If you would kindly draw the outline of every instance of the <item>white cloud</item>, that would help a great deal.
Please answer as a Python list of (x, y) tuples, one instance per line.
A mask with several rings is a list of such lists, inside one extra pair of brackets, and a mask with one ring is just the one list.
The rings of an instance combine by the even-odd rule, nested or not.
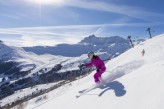
[[(28, 27), (14, 28), (10, 28), (0, 29), (0, 34), (10, 34), (10, 36), (13, 34), (21, 36), (20, 38), (14, 38), (14, 35), (13, 38), (3, 38), (0, 40), (4, 40), (7, 44), (17, 46), (40, 46), (38, 45), (47, 46), (51, 46), (62, 43), (66, 43), (71, 44), (79, 42), (79, 41), (85, 37), (90, 36), (88, 35), (94, 34), (100, 36), (101, 36), (107, 32), (108, 34), (113, 31), (110, 31), (109, 28), (123, 27), (128, 26), (133, 26), (138, 27), (150, 25), (156, 25), (159, 23), (117, 23), (113, 24), (106, 24), (88, 25), (77, 25), (59, 26), (53, 26), (35, 27)], [(104, 31), (107, 30), (109, 31)], [(118, 35), (118, 32), (117, 33)]]
[[(72, 7), (86, 9), (90, 10), (103, 11), (111, 13), (114, 13), (124, 15), (130, 17), (144, 20), (152, 22), (162, 21), (160, 19), (164, 18), (164, 16), (162, 14), (150, 12), (142, 9), (138, 7), (126, 5), (116, 4), (108, 2), (106, 2), (99, 0), (5, 0), (5, 3), (4, 1), (0, 1), (0, 3), (4, 4), (13, 5), (23, 5), (25, 4), (29, 6), (34, 7), (32, 6), (37, 4), (35, 3), (41, 3), (36, 5), (44, 5), (52, 6), (57, 8), (58, 7)], [(26, 18), (30, 17), (30, 15), (24, 16), (26, 15), (20, 15), (16, 16), (12, 15), (4, 15), (6, 16), (15, 18), (28, 17)], [(74, 17), (78, 19), (80, 15), (79, 14), (72, 11), (72, 13), (69, 13), (69, 17)], [(36, 6), (38, 7), (40, 6)], [(151, 20), (150, 18), (151, 16)]]
[[(95, 28), (98, 28), (93, 26), (93, 27), (85, 25), (77, 26), (73, 25), (75, 26), (58, 26), (40, 27), (30, 27), (14, 28), (0, 29), (0, 34), (16, 34), (21, 35), (21, 37), (13, 40), (13, 37), (12, 39), (8, 38), (5, 38), (1, 39), (4, 40), (7, 44), (17, 46), (40, 46), (38, 45), (47, 46), (51, 46), (62, 43), (67, 43), (71, 44), (79, 42), (82, 38), (87, 36), (94, 32)], [(18, 43), (12, 43), (14, 42), (20, 42)]]
[[(132, 6), (128, 6), (124, 5), (104, 2), (99, 0), (100, 1), (96, 0), (48, 0), (47, 3), (44, 4), (49, 5), (55, 6), (59, 5), (61, 7), (73, 7), (87, 9), (101, 11), (105, 11), (107, 12), (120, 14), (131, 17), (139, 19), (141, 19), (145, 20), (150, 21), (150, 17), (158, 18), (159, 17), (164, 17), (160, 14), (155, 13), (147, 11), (146, 11), (137, 7)], [(35, 0), (30, 0), (30, 1), (34, 2)], [(41, 0), (36, 0), (37, 1), (43, 1)], [(29, 1), (29, 0), (25, 0), (28, 1)]]
[(63, 43), (59, 41), (62, 41), (55, 38), (56, 37), (44, 36), (45, 35), (39, 36), (26, 35), (22, 35), (21, 38), (22, 42), (22, 46), (49, 46), (47, 45), (51, 46), (61, 43)]
[(164, 17), (160, 14), (159, 14), (151, 12), (146, 11), (141, 9), (137, 7), (131, 6), (127, 6), (119, 4), (107, 3), (100, 1), (94, 1), (82, 0), (84, 1), (80, 0), (67, 0), (70, 2), (65, 3), (65, 5), (75, 7), (89, 9), (103, 11), (114, 13), (120, 14), (135, 18), (140, 19), (141, 19), (145, 20), (150, 21), (150, 17), (155, 17), (153, 18), (158, 17), (156, 18), (160, 17)]

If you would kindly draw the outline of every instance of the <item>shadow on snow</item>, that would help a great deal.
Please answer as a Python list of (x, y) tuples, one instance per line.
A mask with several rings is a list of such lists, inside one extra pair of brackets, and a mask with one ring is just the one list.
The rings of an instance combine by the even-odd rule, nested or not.
[(116, 96), (119, 97), (120, 97), (126, 94), (126, 90), (124, 89), (124, 85), (121, 83), (117, 81), (113, 81), (113, 82), (106, 84), (103, 85), (99, 87), (99, 88), (103, 90), (98, 96), (100, 97), (106, 92), (110, 90), (113, 90)]

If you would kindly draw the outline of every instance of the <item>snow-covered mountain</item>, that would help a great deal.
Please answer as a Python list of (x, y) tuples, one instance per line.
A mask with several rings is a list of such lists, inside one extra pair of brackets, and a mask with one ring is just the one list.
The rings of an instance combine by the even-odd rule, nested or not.
[[(164, 80), (164, 74), (163, 70), (164, 66), (164, 34), (151, 38), (143, 42), (110, 61), (106, 64), (107, 70), (102, 76), (104, 81), (104, 85), (98, 85), (100, 86), (95, 85), (93, 78), (95, 71), (86, 77), (79, 80), (73, 82), (68, 86), (67, 84), (57, 89), (52, 91), (46, 95), (46, 99), (38, 99), (44, 97), (42, 96), (38, 97), (26, 102), (26, 109), (43, 109), (47, 108), (50, 109), (54, 108), (63, 109), (79, 109), (83, 108), (88, 109), (101, 109), (99, 108), (106, 109), (163, 109), (164, 107), (163, 100), (164, 102), (164, 84), (163, 86)], [(76, 95), (79, 95), (78, 91), (82, 91), (86, 89), (93, 89), (76, 99)], [(141, 52), (144, 48), (145, 53), (143, 57)]]
[(15, 59), (13, 58), (16, 57), (17, 53), (18, 52), (16, 52), (11, 48), (13, 47), (9, 47), (2, 42), (4, 41), (0, 41), (0, 58), (1, 62), (3, 58), (3, 60)]
[(124, 43), (128, 43), (126, 39), (125, 41), (125, 39), (118, 36), (104, 37), (97, 37), (93, 34), (94, 35), (90, 35), (90, 36), (83, 39), (83, 41), (82, 39), (80, 43), (92, 44), (93, 45), (107, 45), (115, 43), (116, 45), (119, 44)]
[(101, 57), (111, 58), (118, 55), (119, 54), (123, 53), (125, 51), (130, 48), (130, 44), (129, 44), (128, 40), (125, 39), (118, 36), (108, 37), (97, 37), (94, 35), (90, 35), (90, 36), (83, 39), (83, 40), (76, 44), (60, 44), (55, 46), (49, 47), (51, 46), (42, 47), (44, 46), (29, 47), (25, 47), (23, 48), (27, 51), (33, 52), (37, 54), (44, 54), (46, 53), (55, 55), (59, 55), (69, 57), (77, 57), (83, 55), (81, 54), (85, 54), (90, 51), (93, 51), (98, 53), (101, 54), (105, 53), (105, 55)]
[(80, 62), (86, 61), (88, 60), (86, 55), (82, 55), (79, 57), (67, 57), (51, 55), (51, 54), (38, 55), (34, 53), (24, 51), (24, 49), (15, 47), (10, 47), (6, 45), (1, 41), (0, 44), (0, 99), (12, 94), (16, 91), (27, 87), (32, 87), (36, 85), (48, 83), (55, 82), (62, 80), (64, 80), (74, 74), (75, 76), (78, 75), (79, 71), (78, 64), (79, 66)]

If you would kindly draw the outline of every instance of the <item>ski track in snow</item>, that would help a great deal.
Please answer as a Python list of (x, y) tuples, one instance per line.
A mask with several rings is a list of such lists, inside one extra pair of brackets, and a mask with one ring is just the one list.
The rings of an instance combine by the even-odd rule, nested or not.
[(143, 67), (141, 66), (145, 63), (144, 62), (143, 60), (139, 60), (137, 61), (133, 61), (121, 66), (117, 66), (114, 70), (110, 71), (108, 76), (104, 78), (105, 82), (108, 83), (112, 82), (112, 81), (125, 75), (128, 74), (133, 71), (141, 67)]
[(32, 109), (34, 109), (41, 106), (42, 105), (58, 97), (64, 94), (65, 92), (66, 94), (66, 91), (71, 87), (69, 86), (71, 85), (67, 84), (63, 86), (62, 86), (57, 89), (57, 91), (51, 92), (48, 94), (51, 95), (51, 99), (47, 100), (44, 101), (40, 103), (36, 106), (31, 108)]

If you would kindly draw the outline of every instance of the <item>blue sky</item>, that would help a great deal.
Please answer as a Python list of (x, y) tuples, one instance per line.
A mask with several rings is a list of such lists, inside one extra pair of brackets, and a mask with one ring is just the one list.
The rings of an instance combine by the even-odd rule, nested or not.
[(10, 45), (21, 46), (28, 46), (47, 45), (52, 46), (61, 43), (69, 43), (71, 44), (79, 42), (80, 40), (89, 35), (94, 34), (97, 36), (102, 37), (113, 36), (117, 35), (125, 38), (130, 34), (134, 39), (148, 36), (148, 31), (144, 31), (149, 27), (153, 28), (152, 29), (152, 34), (155, 35), (164, 33), (163, 31), (164, 23), (164, 6), (163, 8), (164, 1), (162, 0), (108, 0), (0, 0), (0, 39), (6, 43)]

